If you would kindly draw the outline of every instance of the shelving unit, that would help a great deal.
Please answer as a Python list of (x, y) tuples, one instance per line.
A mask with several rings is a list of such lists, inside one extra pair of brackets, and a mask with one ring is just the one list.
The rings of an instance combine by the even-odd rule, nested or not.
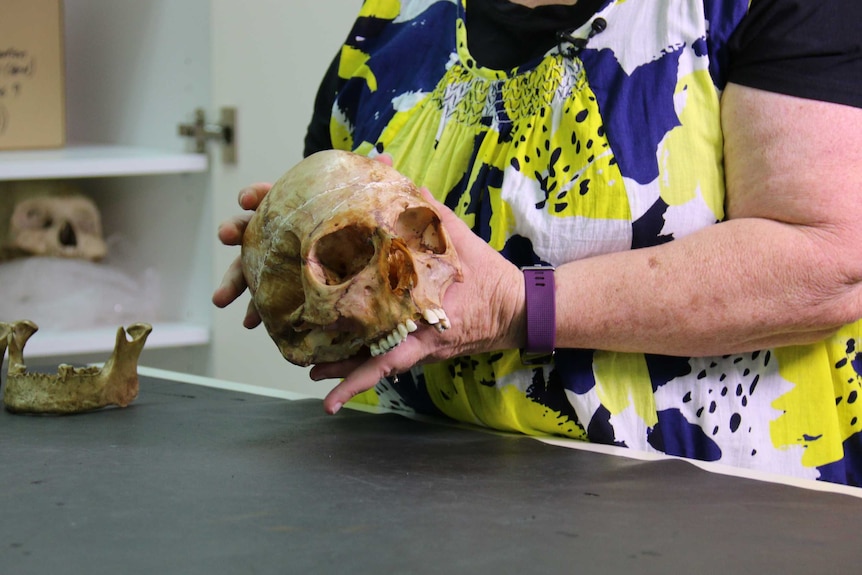
[[(104, 327), (64, 332), (38, 332), (27, 342), (26, 355), (28, 360), (55, 357), (107, 353), (113, 350), (117, 327)], [(163, 349), (175, 347), (186, 347), (209, 344), (210, 339), (209, 329), (204, 326), (180, 323), (163, 322), (156, 324), (146, 343), (146, 349)]]
[[(208, 169), (208, 157), (202, 154), (164, 152), (156, 149), (103, 145), (71, 145), (61, 149), (0, 152), (0, 181), (120, 177), (124, 178), (178, 174), (205, 173)], [(64, 331), (41, 330), (27, 343), (26, 356), (32, 359), (56, 357), (60, 358), (89, 354), (110, 352), (114, 346), (117, 325)], [(206, 345), (210, 342), (210, 327), (201, 322), (168, 322), (154, 322), (154, 329), (147, 341), (147, 350)]]
[(205, 172), (208, 168), (207, 156), (203, 154), (179, 153), (172, 153), (154, 149), (120, 146), (79, 144), (67, 146), (61, 149), (25, 151), (8, 151), (0, 152), (0, 181), (16, 180), (129, 176)]
[[(141, 357), (142, 365), (203, 374), (207, 371), (212, 337), (213, 307), (208, 298), (212, 288), (213, 205), (208, 154), (189, 153), (190, 144), (178, 134), (178, 124), (191, 121), (196, 108), (211, 108), (211, 45), (208, 27), (200, 23), (209, 20), (210, 0), (116, 2), (112, 0), (64, 0), (66, 131), (69, 144), (60, 149), (0, 151), (0, 183), (33, 180), (70, 180), (99, 205), (105, 237), (119, 241), (110, 245), (107, 262), (134, 276), (145, 271), (158, 278), (159, 300), (158, 322), (144, 317), (135, 320), (154, 324)], [(24, 357), (45, 365), (105, 359), (113, 348), (118, 325), (52, 330), (47, 323), (28, 342)], [(8, 322), (22, 318), (0, 318)], [(112, 245), (124, 248), (112, 252)]]

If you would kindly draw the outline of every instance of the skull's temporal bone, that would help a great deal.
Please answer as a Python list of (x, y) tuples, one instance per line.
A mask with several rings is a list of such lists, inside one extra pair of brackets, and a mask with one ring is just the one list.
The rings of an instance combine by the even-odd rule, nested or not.
[(424, 321), (443, 329), (449, 326), (441, 302), (448, 285), (461, 279), (460, 263), (436, 209), (426, 201), (412, 182), (385, 164), (349, 152), (325, 150), (305, 159), (280, 178), (267, 194), (246, 228), (242, 249), (243, 272), (264, 325), (286, 359), (300, 365), (344, 359), (368, 346), (372, 354), (384, 353), (402, 341)]

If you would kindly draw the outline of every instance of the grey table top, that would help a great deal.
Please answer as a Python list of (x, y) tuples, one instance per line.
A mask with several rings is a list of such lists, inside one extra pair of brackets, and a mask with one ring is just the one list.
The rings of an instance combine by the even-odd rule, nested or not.
[(326, 416), (317, 400), (293, 401), (143, 377), (141, 395), (131, 407), (63, 417), (23, 416), (0, 412), (0, 574), (362, 573), (722, 573), (855, 573), (862, 559), (862, 499), (710, 473), (681, 461), (642, 461), (543, 444), (529, 438), (505, 436), (402, 418), (344, 410), (337, 417)]

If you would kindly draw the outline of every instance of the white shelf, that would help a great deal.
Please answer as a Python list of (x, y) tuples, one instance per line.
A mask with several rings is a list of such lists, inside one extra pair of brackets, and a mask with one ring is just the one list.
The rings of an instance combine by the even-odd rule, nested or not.
[[(51, 357), (58, 357), (62, 362), (63, 356), (67, 356), (95, 353), (105, 353), (105, 361), (114, 348), (117, 326), (82, 330), (58, 331), (40, 330), (29, 339), (23, 351), (25, 362), (29, 359)], [(166, 322), (153, 324), (153, 329), (145, 343), (144, 350), (151, 349), (207, 345), (210, 341), (210, 329), (206, 326), (195, 324)]]
[(0, 180), (18, 180), (126, 176), (205, 172), (208, 168), (208, 157), (204, 154), (174, 153), (144, 148), (102, 145), (70, 145), (64, 148), (47, 150), (8, 151), (0, 151)]

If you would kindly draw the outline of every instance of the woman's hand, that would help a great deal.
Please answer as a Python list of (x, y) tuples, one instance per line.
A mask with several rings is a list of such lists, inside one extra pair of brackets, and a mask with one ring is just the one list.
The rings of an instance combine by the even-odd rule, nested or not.
[[(252, 216), (264, 197), (273, 185), (268, 183), (257, 183), (241, 190), (238, 197), (238, 203), (246, 212), (235, 216), (221, 223), (218, 229), (218, 238), (225, 246), (236, 246), (241, 245), (244, 232)], [(244, 292), (247, 287), (242, 271), (241, 257), (237, 256), (226, 272), (220, 285), (213, 293), (212, 300), (217, 307), (224, 308), (234, 301)], [(251, 301), (242, 325), (250, 329), (260, 324), (260, 318)]]
[[(448, 208), (436, 200), (423, 188), (424, 197), (435, 206), (441, 215), (443, 224), (461, 260), (463, 281), (451, 284), (446, 292), (442, 303), (452, 326), (443, 332), (424, 324), (400, 345), (380, 356), (358, 355), (342, 361), (315, 365), (310, 372), (312, 379), (345, 378), (325, 397), (324, 406), (329, 413), (335, 413), (353, 396), (374, 386), (383, 377), (405, 372), (414, 366), (467, 354), (523, 347), (525, 332), (523, 276), (520, 271), (475, 234)], [(272, 187), (269, 183), (257, 183), (240, 190), (238, 204), (247, 211), (221, 223), (218, 230), (219, 240), (226, 246), (241, 245), (244, 232), (255, 210)], [(217, 307), (226, 307), (238, 298), (248, 287), (242, 273), (241, 258), (237, 257), (228, 268), (220, 285), (213, 294), (212, 301)], [(247, 328), (257, 327), (262, 320), (251, 302), (242, 324)], [(375, 159), (391, 165), (391, 158), (382, 154)]]
[(372, 358), (366, 354), (341, 361), (313, 366), (310, 373), (311, 379), (344, 378), (324, 399), (324, 406), (327, 412), (334, 414), (353, 396), (372, 387), (383, 377), (405, 372), (414, 366), (467, 354), (521, 347), (525, 336), (523, 277), (519, 269), (505, 259), (473, 232), (452, 212), (423, 189), (426, 199), (434, 205), (441, 214), (443, 223), (461, 259), (463, 281), (451, 284), (444, 296), (443, 305), (452, 326), (441, 332), (431, 326), (423, 325), (399, 345), (386, 353)]

